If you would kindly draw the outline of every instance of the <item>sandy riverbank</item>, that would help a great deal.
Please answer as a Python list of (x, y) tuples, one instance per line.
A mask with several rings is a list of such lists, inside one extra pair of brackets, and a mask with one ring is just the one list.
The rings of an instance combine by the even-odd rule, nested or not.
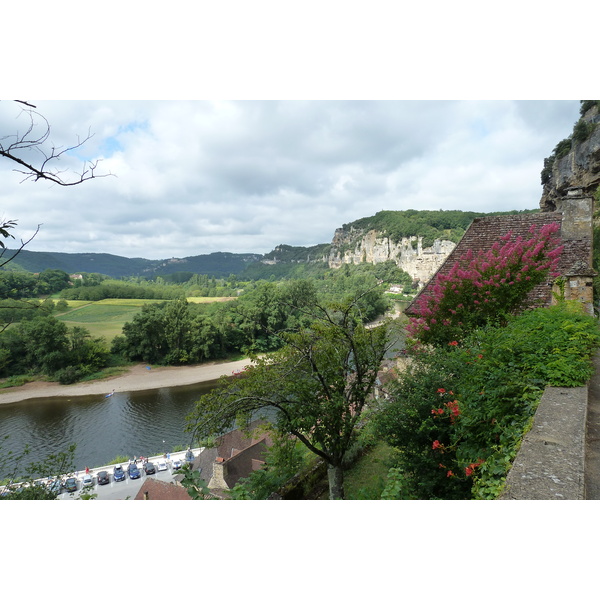
[(123, 375), (96, 381), (69, 385), (64, 385), (54, 382), (31, 382), (20, 387), (0, 390), (0, 404), (17, 402), (29, 399), (60, 396), (81, 396), (101, 394), (107, 394), (113, 391), (118, 392), (146, 390), (188, 385), (215, 380), (224, 375), (229, 375), (251, 364), (251, 359), (244, 359), (239, 361), (214, 363), (192, 366), (168, 367), (157, 367), (149, 369), (143, 364), (136, 365)]

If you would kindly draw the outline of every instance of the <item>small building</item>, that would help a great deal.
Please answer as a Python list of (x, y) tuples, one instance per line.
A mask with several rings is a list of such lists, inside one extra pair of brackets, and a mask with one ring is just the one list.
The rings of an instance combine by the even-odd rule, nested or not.
[(193, 470), (200, 472), (202, 479), (206, 482), (209, 489), (213, 494), (222, 498), (227, 498), (225, 491), (234, 487), (240, 479), (248, 477), (252, 472), (261, 468), (265, 463), (266, 452), (273, 444), (268, 432), (262, 426), (267, 422), (258, 420), (251, 423), (247, 432), (240, 429), (234, 430), (219, 437), (215, 447), (205, 448), (196, 459), (193, 464)]
[[(588, 314), (593, 314), (593, 279), (596, 275), (592, 267), (593, 231), (593, 198), (584, 195), (580, 188), (571, 188), (563, 198), (557, 202), (556, 211), (513, 215), (504, 215), (475, 218), (460, 241), (434, 275), (404, 311), (409, 316), (417, 316), (416, 309), (420, 295), (427, 294), (434, 284), (438, 274), (447, 274), (455, 263), (470, 250), (476, 255), (480, 251), (488, 251), (496, 241), (510, 231), (516, 236), (528, 237), (530, 227), (535, 224), (538, 230), (544, 225), (558, 223), (563, 250), (558, 267), (560, 276), (559, 281), (564, 283), (563, 287), (565, 299), (575, 299), (583, 303)], [(550, 278), (530, 292), (529, 306), (547, 306), (556, 303), (556, 297), (561, 291), (554, 278)]]
[(134, 499), (135, 500), (192, 500), (185, 488), (181, 484), (166, 482), (149, 477), (147, 477)]

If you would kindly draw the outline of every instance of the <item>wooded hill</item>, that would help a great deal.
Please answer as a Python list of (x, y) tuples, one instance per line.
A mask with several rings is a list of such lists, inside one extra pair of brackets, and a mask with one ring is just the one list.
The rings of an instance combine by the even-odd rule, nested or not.
[[(266, 255), (246, 253), (240, 254), (221, 252), (187, 257), (156, 260), (123, 257), (106, 253), (77, 253), (21, 251), (5, 269), (22, 270), (35, 273), (50, 269), (59, 269), (71, 274), (81, 272), (102, 274), (114, 278), (140, 276), (150, 279), (160, 276), (181, 272), (195, 273), (218, 277), (226, 277), (232, 274), (250, 279), (268, 278), (272, 275), (278, 278), (287, 276), (292, 269), (297, 269), (299, 265), (315, 265), (319, 268), (327, 268), (322, 259), (328, 255), (332, 244), (321, 244), (309, 247), (293, 246), (282, 244)], [(366, 217), (342, 226), (344, 232), (353, 231), (357, 233), (376, 230), (396, 241), (404, 237), (418, 236), (423, 238), (424, 245), (431, 244), (436, 238), (458, 242), (473, 219), (482, 216), (536, 212), (535, 210), (484, 213), (453, 210), (427, 211), (407, 210), (403, 211), (381, 211), (370, 217)], [(16, 250), (5, 250), (4, 259), (16, 254)]]
[[(231, 274), (239, 274), (251, 263), (263, 259), (261, 254), (237, 254), (220, 252), (177, 259), (177, 258), (153, 260), (140, 258), (129, 258), (103, 253), (80, 253), (38, 252), (22, 250), (14, 260), (7, 265), (7, 269), (41, 272), (47, 269), (59, 269), (71, 274), (81, 272), (102, 274), (114, 278), (140, 276), (151, 278), (184, 271), (218, 277), (226, 277)], [(4, 257), (8, 258), (14, 254), (15, 250), (7, 250)]]

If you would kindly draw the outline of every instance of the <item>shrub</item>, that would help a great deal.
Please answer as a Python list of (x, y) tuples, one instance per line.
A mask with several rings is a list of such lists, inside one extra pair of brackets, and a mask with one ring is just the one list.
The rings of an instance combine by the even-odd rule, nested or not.
[(573, 139), (579, 142), (583, 142), (589, 138), (593, 132), (595, 128), (595, 124), (588, 122), (581, 118), (574, 126), (573, 135)]
[(394, 400), (377, 417), (377, 428), (387, 443), (400, 449), (399, 459), (386, 490), (387, 497), (394, 493), (403, 498), (496, 498), (546, 386), (582, 386), (592, 373), (590, 354), (599, 345), (600, 335), (595, 319), (584, 313), (581, 305), (564, 302), (552, 307), (531, 310), (510, 319), (505, 327), (490, 325), (475, 331), (460, 344), (454, 340), (448, 346), (412, 350), (412, 363), (391, 390)]
[(429, 294), (422, 294), (417, 303), (417, 317), (412, 317), (407, 328), (409, 335), (425, 343), (444, 344), (452, 340), (460, 340), (472, 330), (493, 321), (504, 322), (509, 315), (523, 308), (528, 293), (551, 274), (556, 276), (555, 271), (562, 248), (554, 234), (558, 231), (558, 224), (553, 223), (544, 226), (537, 232), (535, 225), (529, 229), (530, 239), (524, 239), (520, 236), (515, 238), (510, 231), (497, 242), (486, 252), (481, 251), (475, 256), (470, 250), (455, 263), (447, 275), (438, 274)]
[(78, 381), (83, 377), (84, 373), (78, 368), (74, 366), (68, 366), (64, 368), (59, 370), (54, 374), (54, 378), (61, 384), (66, 385), (74, 383)]

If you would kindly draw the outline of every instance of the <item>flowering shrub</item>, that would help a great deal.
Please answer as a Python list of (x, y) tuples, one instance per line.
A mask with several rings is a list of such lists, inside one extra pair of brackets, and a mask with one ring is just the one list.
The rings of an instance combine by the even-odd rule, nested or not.
[(554, 276), (562, 249), (556, 236), (558, 223), (544, 225), (538, 232), (534, 224), (529, 231), (529, 240), (508, 232), (486, 252), (481, 251), (476, 255), (470, 250), (455, 263), (448, 274), (438, 274), (429, 294), (422, 294), (417, 303), (417, 317), (412, 317), (407, 329), (410, 336), (426, 343), (441, 344), (462, 339), (468, 332), (491, 321), (505, 322), (507, 316), (522, 308), (529, 292), (550, 275)]
[[(579, 303), (564, 302), (555, 306), (531, 310), (510, 318), (506, 326), (489, 325), (473, 332), (460, 343), (453, 340), (442, 346), (419, 348), (411, 354), (411, 362), (390, 391), (394, 399), (377, 416), (379, 433), (387, 443), (401, 450), (391, 483), (396, 497), (419, 499), (489, 499), (497, 497), (546, 385), (570, 387), (583, 385), (593, 373), (590, 355), (600, 343), (600, 336), (596, 320), (585, 313)], [(392, 497), (389, 489), (386, 497)]]

